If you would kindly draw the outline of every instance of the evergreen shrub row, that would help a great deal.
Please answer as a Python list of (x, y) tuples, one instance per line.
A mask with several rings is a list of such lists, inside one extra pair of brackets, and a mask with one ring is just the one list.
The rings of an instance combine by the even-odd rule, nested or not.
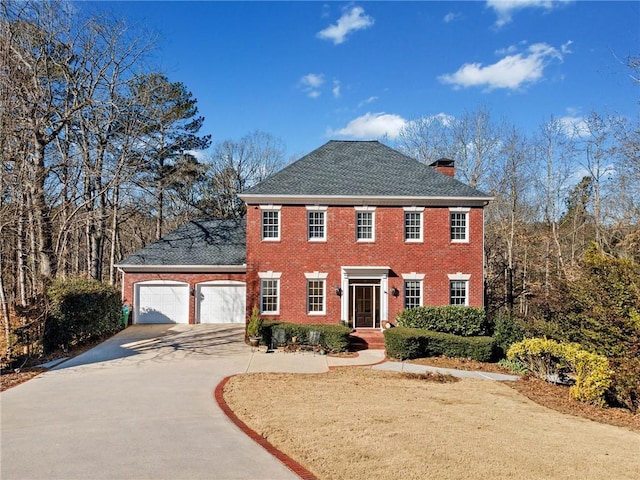
[(397, 326), (404, 327), (417, 328), (467, 337), (487, 335), (489, 331), (489, 326), (486, 317), (484, 309), (479, 307), (458, 306), (452, 305), (444, 306), (425, 306), (412, 308), (403, 310), (396, 318)]
[(494, 351), (494, 343), (492, 337), (484, 336), (467, 337), (423, 329), (402, 327), (384, 330), (385, 346), (388, 357), (402, 359), (400, 360), (436, 356), (442, 356), (470, 358), (479, 361), (486, 362), (492, 359)]

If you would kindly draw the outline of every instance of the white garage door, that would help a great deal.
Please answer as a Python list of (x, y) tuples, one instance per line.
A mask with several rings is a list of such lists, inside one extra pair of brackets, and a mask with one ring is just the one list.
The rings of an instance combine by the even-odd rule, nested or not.
[(240, 282), (218, 282), (197, 285), (198, 313), (199, 323), (244, 323), (246, 312), (246, 287), (244, 283)]
[(148, 284), (136, 284), (137, 296), (136, 323), (143, 324), (176, 323), (182, 323), (187, 324), (189, 316), (189, 286), (185, 284), (174, 283)]

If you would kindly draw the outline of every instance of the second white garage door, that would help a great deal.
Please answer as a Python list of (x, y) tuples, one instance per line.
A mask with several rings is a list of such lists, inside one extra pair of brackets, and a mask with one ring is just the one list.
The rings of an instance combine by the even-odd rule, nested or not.
[(246, 286), (244, 282), (228, 281), (216, 281), (197, 285), (196, 293), (198, 301), (197, 308), (197, 318), (199, 323), (244, 323), (246, 314)]

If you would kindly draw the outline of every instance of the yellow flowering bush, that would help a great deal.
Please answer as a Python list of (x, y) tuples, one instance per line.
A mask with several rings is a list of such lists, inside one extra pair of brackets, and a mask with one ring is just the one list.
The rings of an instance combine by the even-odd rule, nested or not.
[(577, 343), (561, 343), (543, 338), (532, 338), (513, 344), (506, 355), (509, 360), (519, 362), (537, 376), (546, 380), (551, 376), (557, 375), (561, 377), (569, 375), (575, 380), (575, 384), (570, 388), (570, 395), (580, 401), (600, 406), (605, 406), (604, 395), (610, 385), (612, 372), (609, 367), (609, 363), (606, 357), (586, 351)]

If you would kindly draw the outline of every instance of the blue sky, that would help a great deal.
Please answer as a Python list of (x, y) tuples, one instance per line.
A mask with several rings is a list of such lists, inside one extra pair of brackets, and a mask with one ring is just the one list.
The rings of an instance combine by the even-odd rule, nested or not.
[(206, 118), (202, 133), (212, 134), (214, 142), (238, 138), (258, 128), (286, 141), (288, 155), (304, 155), (331, 139), (375, 139), (385, 135), (392, 140), (403, 125), (415, 118), (442, 114), (456, 116), (485, 106), (496, 119), (505, 118), (528, 134), (552, 115), (575, 123), (592, 110), (638, 117), (639, 88), (625, 64), (627, 56), (640, 54), (640, 1), (616, 2), (523, 0), (519, 1), (419, 2), (94, 2), (77, 5), (96, 10), (105, 10), (161, 37), (150, 63), (162, 69), (172, 81), (182, 81), (197, 98), (200, 112)]

